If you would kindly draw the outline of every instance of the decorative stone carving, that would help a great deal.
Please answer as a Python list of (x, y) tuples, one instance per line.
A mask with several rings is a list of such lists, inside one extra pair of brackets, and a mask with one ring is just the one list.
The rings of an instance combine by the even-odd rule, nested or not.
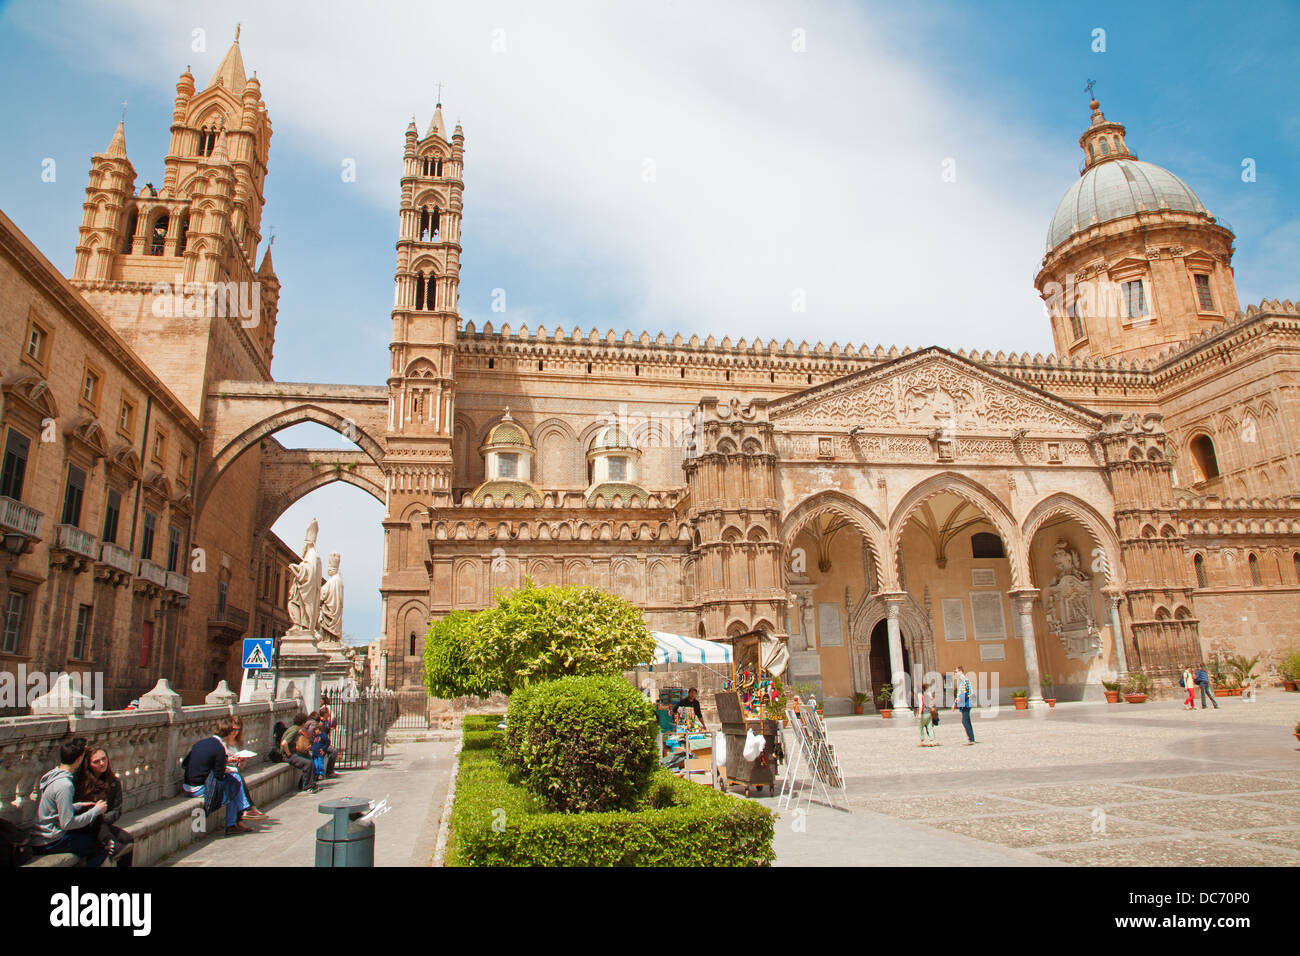
[(1048, 630), (1061, 640), (1069, 658), (1084, 661), (1099, 656), (1102, 651), (1100, 633), (1093, 607), (1093, 590), (1091, 576), (1081, 568), (1078, 551), (1063, 539), (1059, 539), (1052, 556), (1056, 574), (1046, 592), (1044, 604)]
[(342, 638), (343, 608), (344, 594), (343, 581), (339, 570), (341, 559), (339, 552), (332, 552), (329, 557), (328, 572), (328, 580), (321, 586), (320, 599), (319, 630), (326, 639), (341, 643)]
[(772, 420), (786, 427), (824, 426), (829, 422), (867, 427), (949, 428), (959, 431), (982, 426), (1005, 428), (1032, 426), (1066, 432), (1094, 431), (1097, 424), (1068, 409), (945, 354), (933, 352), (920, 356), (903, 368), (867, 370), (826, 386), (773, 402), (769, 407)]
[(315, 633), (319, 622), (322, 580), (321, 562), (316, 549), (316, 541), (318, 533), (318, 523), (314, 518), (307, 528), (301, 562), (289, 567), (293, 579), (287, 609), (292, 625), (292, 631), (301, 634)]

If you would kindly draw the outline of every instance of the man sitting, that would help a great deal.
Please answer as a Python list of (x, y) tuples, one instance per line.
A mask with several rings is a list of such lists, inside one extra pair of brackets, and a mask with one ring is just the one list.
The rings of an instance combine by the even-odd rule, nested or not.
[(100, 867), (109, 852), (88, 828), (108, 809), (104, 799), (93, 803), (74, 803), (75, 786), (74, 775), (83, 762), (87, 744), (85, 738), (77, 737), (64, 741), (60, 748), (59, 766), (45, 774), (40, 781), (40, 793), (36, 820), (30, 843), (35, 854), (72, 853), (83, 859), (87, 866)]
[(301, 772), (298, 790), (308, 790), (314, 793), (317, 789), (314, 765), (311, 756), (311, 733), (315, 728), (310, 722), (307, 714), (300, 712), (295, 717), (292, 724), (281, 737), (280, 747), (288, 763)]
[(233, 719), (227, 715), (220, 722), (215, 735), (204, 738), (194, 744), (182, 763), (184, 771), (183, 788), (187, 794), (203, 798), (205, 812), (209, 813), (224, 805), (225, 809), (225, 832), (229, 835), (250, 831), (250, 828), (239, 822), (239, 806), (242, 793), (240, 782), (236, 777), (227, 774), (227, 750), (223, 738), (231, 736), (234, 729)]

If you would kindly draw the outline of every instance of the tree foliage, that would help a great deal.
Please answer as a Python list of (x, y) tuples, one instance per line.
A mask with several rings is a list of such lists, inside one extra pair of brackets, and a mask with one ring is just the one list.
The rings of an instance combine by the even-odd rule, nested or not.
[(467, 656), (467, 651), (472, 635), (475, 615), (465, 611), (454, 611), (430, 626), (424, 649), (423, 674), (425, 685), (430, 696), (438, 698), (451, 698), (463, 696), (487, 697), (492, 690), (477, 667), (471, 664)]
[(499, 597), (496, 606), (474, 615), (465, 649), (465, 661), (479, 673), (486, 688), (509, 693), (522, 685), (564, 677), (619, 674), (651, 659), (655, 644), (638, 608), (619, 597), (586, 586), (538, 587), (527, 581), (524, 586)]

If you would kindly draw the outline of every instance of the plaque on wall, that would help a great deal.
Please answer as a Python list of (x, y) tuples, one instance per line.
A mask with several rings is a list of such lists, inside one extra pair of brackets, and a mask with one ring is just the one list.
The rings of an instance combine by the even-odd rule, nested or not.
[(842, 646), (843, 642), (841, 622), (841, 609), (839, 603), (818, 603), (818, 639), (823, 646)]
[(998, 591), (971, 591), (970, 596), (975, 640), (1005, 640), (1007, 636), (1006, 632), (1002, 593)]
[(966, 631), (964, 615), (963, 601), (959, 598), (946, 598), (941, 601), (945, 641), (966, 641)]
[(981, 588), (991, 588), (997, 586), (995, 569), (991, 568), (971, 568), (971, 583), (972, 587)]
[(1005, 649), (1005, 645), (1001, 643), (991, 643), (979, 645), (979, 659), (982, 661), (1006, 661)]

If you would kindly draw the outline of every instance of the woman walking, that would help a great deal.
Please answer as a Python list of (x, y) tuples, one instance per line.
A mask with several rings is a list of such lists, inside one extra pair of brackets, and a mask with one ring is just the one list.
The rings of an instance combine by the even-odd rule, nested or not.
[(1183, 704), (1184, 709), (1195, 710), (1195, 675), (1192, 668), (1189, 664), (1183, 670), (1180, 683), (1186, 690), (1186, 697)]
[(938, 717), (932, 693), (927, 695), (923, 688), (919, 693), (919, 703), (920, 747), (937, 746), (933, 729)]

